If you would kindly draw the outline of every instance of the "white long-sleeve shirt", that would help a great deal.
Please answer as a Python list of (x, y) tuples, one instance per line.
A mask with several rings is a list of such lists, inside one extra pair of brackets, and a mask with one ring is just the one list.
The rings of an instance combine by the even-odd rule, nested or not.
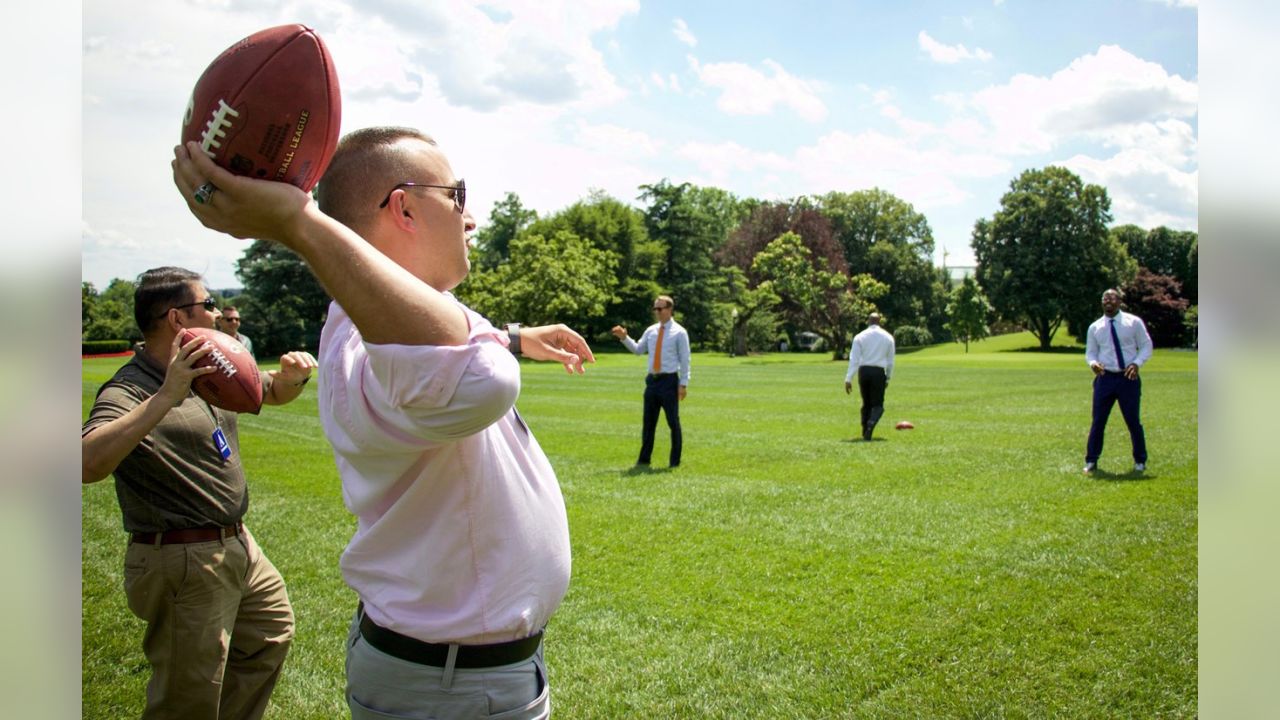
[(424, 641), (487, 644), (525, 638), (545, 626), (567, 591), (571, 562), (566, 510), (557, 478), (541, 448), (513, 408), (520, 389), (519, 364), (507, 349), (507, 335), (459, 302), (471, 326), (467, 343), (456, 347), (367, 344), (343, 309), (333, 302), (321, 339), (319, 393), (321, 424), (334, 452), (346, 505), (359, 524), (339, 563), (345, 581), (364, 601), (366, 614), (379, 625)]
[[(668, 319), (664, 333), (659, 372), (665, 373), (678, 372), (680, 386), (687, 386), (690, 378), (690, 349), (688, 333), (682, 326), (673, 319)], [(651, 370), (653, 363), (652, 355), (657, 345), (659, 323), (654, 323), (645, 330), (638, 342), (628, 336), (621, 339), (623, 343), (634, 354), (647, 354), (648, 360), (646, 367)]]
[[(1131, 363), (1141, 367), (1153, 356), (1153, 344), (1143, 321), (1137, 316), (1118, 310), (1115, 316), (1115, 327), (1126, 366)], [(1105, 315), (1090, 325), (1086, 339), (1086, 362), (1090, 365), (1095, 362), (1101, 363), (1105, 370), (1113, 372), (1123, 371), (1124, 367), (1119, 367), (1109, 326), (1109, 318)]]
[(878, 325), (872, 325), (855, 336), (852, 342), (849, 355), (849, 363), (845, 382), (852, 382), (859, 367), (868, 365), (885, 368), (886, 378), (892, 378), (895, 350), (895, 342), (893, 336)]

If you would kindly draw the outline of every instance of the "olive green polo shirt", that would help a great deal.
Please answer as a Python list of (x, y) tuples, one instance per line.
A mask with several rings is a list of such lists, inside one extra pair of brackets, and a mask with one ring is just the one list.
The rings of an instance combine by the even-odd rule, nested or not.
[[(172, 529), (231, 525), (242, 519), (248, 507), (248, 492), (240, 459), (236, 413), (216, 408), (192, 393), (179, 405), (173, 408), (112, 473), (126, 532), (159, 532)], [(143, 352), (139, 352), (100, 389), (82, 431), (83, 435), (122, 416), (159, 391), (166, 370), (155, 365)], [(220, 426), (232, 453), (225, 461), (215, 445), (214, 431)]]

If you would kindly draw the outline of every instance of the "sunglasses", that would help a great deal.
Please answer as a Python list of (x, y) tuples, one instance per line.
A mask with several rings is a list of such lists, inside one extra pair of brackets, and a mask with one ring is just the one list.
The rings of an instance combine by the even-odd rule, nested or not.
[(672, 306), (667, 305), (663, 305), (661, 306), (655, 306), (652, 308), (654, 311), (658, 311), (666, 309), (668, 309)]
[[(211, 312), (217, 309), (217, 301), (211, 296), (203, 300), (169, 308), (172, 309), (183, 309), (196, 306), (203, 306), (204, 309)], [(167, 310), (157, 318), (164, 318), (167, 314), (168, 310)]]
[(388, 204), (390, 199), (390, 195), (397, 189), (404, 187), (418, 187), (446, 189), (451, 191), (450, 196), (453, 201), (457, 212), (461, 213), (465, 210), (466, 192), (465, 179), (459, 179), (456, 186), (410, 182), (406, 182), (400, 183), (393, 187), (378, 207), (385, 208)]

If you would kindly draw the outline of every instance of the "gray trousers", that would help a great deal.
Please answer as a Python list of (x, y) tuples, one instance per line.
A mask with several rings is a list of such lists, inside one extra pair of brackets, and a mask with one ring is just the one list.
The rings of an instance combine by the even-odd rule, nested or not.
[(550, 700), (542, 645), (531, 659), (511, 665), (479, 669), (443, 668), (413, 663), (384, 653), (370, 645), (360, 634), (358, 612), (352, 622), (348, 636), (346, 662), (347, 685), (346, 696), (353, 720), (381, 720), (389, 718), (446, 720), (468, 720), (484, 718), (508, 720), (544, 720), (550, 717)]

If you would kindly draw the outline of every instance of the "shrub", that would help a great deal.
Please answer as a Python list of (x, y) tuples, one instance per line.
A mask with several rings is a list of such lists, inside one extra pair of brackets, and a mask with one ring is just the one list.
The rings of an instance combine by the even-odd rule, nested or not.
[(132, 346), (132, 341), (123, 339), (115, 339), (111, 340), (98, 340), (82, 341), (82, 355), (109, 354), (124, 352), (130, 350)]
[(933, 340), (932, 334), (926, 328), (908, 325), (897, 328), (893, 333), (896, 345), (902, 347), (910, 347), (927, 345), (932, 344)]

